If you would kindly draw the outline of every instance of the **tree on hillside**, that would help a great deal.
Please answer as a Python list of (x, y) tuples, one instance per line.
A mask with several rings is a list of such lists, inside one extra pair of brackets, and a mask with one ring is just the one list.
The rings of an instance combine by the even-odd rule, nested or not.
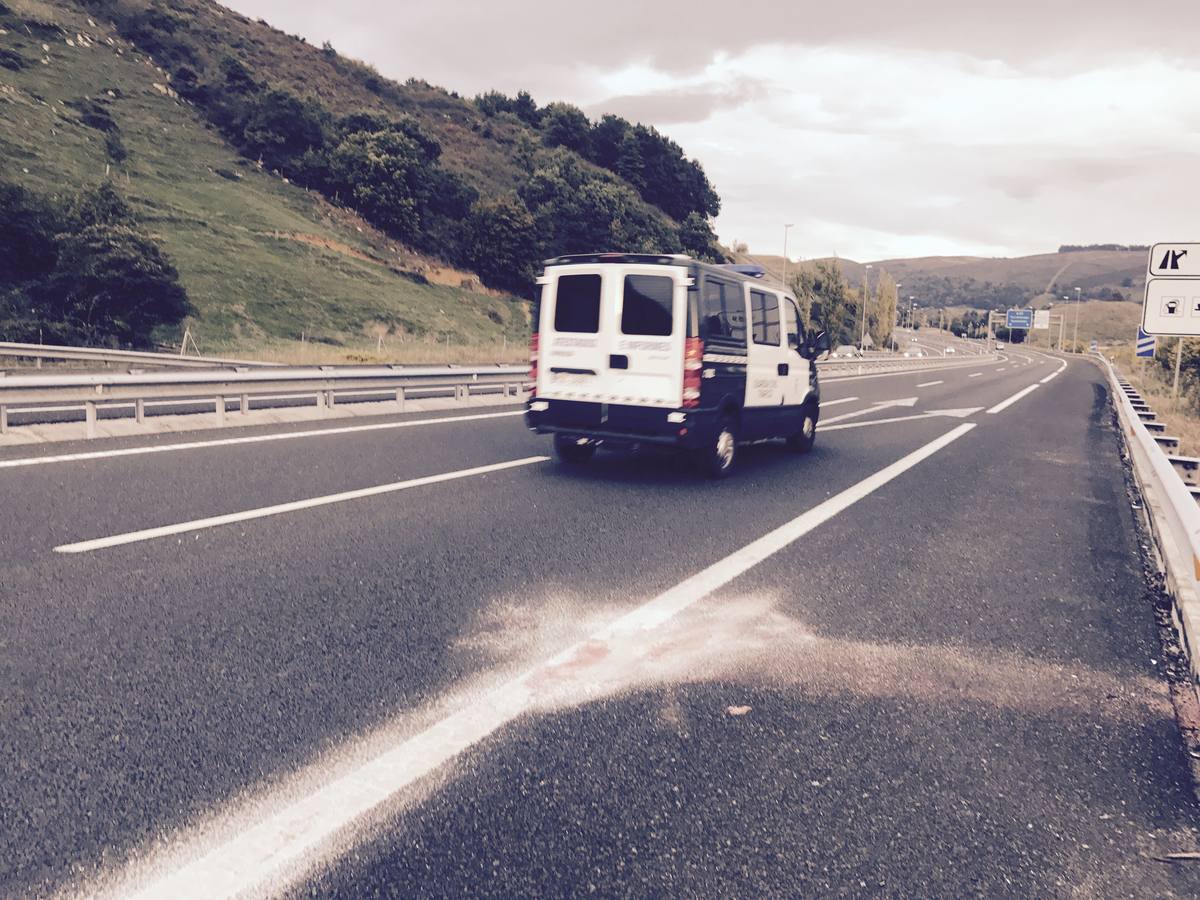
[(631, 130), (627, 130), (623, 136), (618, 148), (615, 170), (617, 174), (641, 193), (646, 190), (645, 167), (639, 136)]
[(426, 163), (424, 155), (416, 143), (397, 131), (388, 130), (376, 132), (360, 132), (347, 136), (334, 150), (329, 159), (329, 176), (332, 187), (365, 216), (401, 240), (411, 240), (416, 236), (420, 223), (418, 189), (422, 170)]
[(62, 206), (12, 185), (0, 184), (0, 198), (5, 214), (0, 220), (0, 335), (9, 340), (45, 339), (67, 343), (149, 345), (156, 328), (176, 325), (191, 311), (177, 272), (155, 242), (141, 230), (129, 205), (110, 182), (70, 199)]
[(589, 159), (591, 155), (591, 126), (585, 114), (577, 107), (566, 103), (557, 102), (548, 104), (542, 111), (541, 122), (542, 139), (547, 147), (565, 147)]
[(679, 227), (679, 239), (684, 252), (697, 259), (714, 262), (726, 262), (725, 254), (721, 250), (709, 221), (697, 212), (691, 212)]
[(612, 171), (619, 171), (618, 162), (623, 142), (631, 127), (630, 123), (623, 118), (610, 114), (605, 114), (592, 128), (591, 137), (592, 159), (596, 164)]
[(242, 130), (243, 148), (250, 156), (258, 158), (269, 168), (294, 177), (300, 167), (300, 161), (307, 153), (324, 151), (329, 140), (331, 125), (328, 115), (321, 106), (280, 89), (272, 89), (258, 96), (250, 103)]
[(486, 284), (527, 295), (534, 282), (537, 251), (537, 231), (533, 216), (520, 198), (512, 194), (496, 198), (481, 200), (473, 208), (466, 227), (467, 256), (473, 268)]

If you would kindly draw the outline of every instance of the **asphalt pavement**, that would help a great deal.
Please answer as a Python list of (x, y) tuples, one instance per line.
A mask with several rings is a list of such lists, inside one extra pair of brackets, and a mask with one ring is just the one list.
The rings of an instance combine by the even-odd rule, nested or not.
[(1200, 866), (1155, 858), (1200, 848), (1200, 813), (1167, 688), (1164, 660), (1103, 382), (1097, 368), (1015, 348), (1002, 360), (898, 374), (826, 378), (817, 448), (802, 458), (775, 444), (747, 447), (733, 479), (708, 483), (674, 456), (602, 454), (579, 470), (553, 462), (548, 441), (525, 432), (517, 407), (461, 417), (452, 412), (23, 448), (0, 451), (4, 555), (0, 615), (0, 895), (102, 889), (162, 896), (272, 890), (322, 896), (674, 895), (1197, 896)]

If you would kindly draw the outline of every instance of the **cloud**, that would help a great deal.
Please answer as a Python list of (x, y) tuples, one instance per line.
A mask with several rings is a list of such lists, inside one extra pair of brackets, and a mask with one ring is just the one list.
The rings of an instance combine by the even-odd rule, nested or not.
[(762, 83), (748, 80), (740, 80), (732, 85), (706, 84), (612, 97), (588, 106), (587, 112), (594, 120), (606, 113), (616, 114), (632, 121), (664, 126), (681, 123), (703, 122), (720, 110), (736, 107), (761, 98), (767, 89)]

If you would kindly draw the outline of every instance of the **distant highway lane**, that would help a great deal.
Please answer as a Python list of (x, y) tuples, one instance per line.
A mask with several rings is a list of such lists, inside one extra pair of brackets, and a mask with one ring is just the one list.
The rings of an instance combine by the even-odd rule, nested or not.
[(1023, 349), (976, 365), (825, 379), (817, 448), (804, 458), (773, 444), (748, 447), (730, 481), (709, 483), (672, 456), (603, 454), (578, 470), (558, 465), (547, 441), (526, 432), (517, 406), (0, 449), (4, 560), (0, 602), (0, 896), (98, 893), (167, 897), (278, 893), (346, 897), (597, 895), (746, 896), (1198, 896), (1200, 866), (1158, 861), (1163, 854), (1200, 849), (1200, 813), (1165, 674), (1165, 664), (1103, 380), (1097, 368)]

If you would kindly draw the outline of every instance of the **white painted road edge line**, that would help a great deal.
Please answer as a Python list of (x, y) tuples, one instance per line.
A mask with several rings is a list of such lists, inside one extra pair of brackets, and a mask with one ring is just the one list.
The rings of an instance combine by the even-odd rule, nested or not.
[(967, 375), (970, 378), (972, 378), (981, 376), (984, 373), (978, 372)]
[(1034, 384), (1025, 388), (1003, 401), (986, 410), (988, 414), (997, 414), (1032, 392), (1040, 386), (1039, 384)]
[(945, 382), (942, 380), (936, 380), (938, 381), (924, 382), (926, 383), (917, 384), (916, 387), (920, 388), (939, 385)]
[(545, 455), (525, 458), (333, 494), (158, 527), (57, 546), (53, 550), (60, 553), (80, 553), (215, 527), (389, 493), (528, 465), (549, 460)]
[(431, 418), (286, 432), (148, 446), (132, 447), (39, 457), (0, 460), (0, 469), (55, 463), (177, 451), (212, 447), (259, 443), (273, 441), (412, 427), (437, 424), (472, 421), (514, 416), (523, 414), (523, 410), (512, 410), (495, 413), (485, 413), (460, 416)]
[(1064, 371), (1067, 366), (1067, 362), (1065, 360), (1060, 362), (1060, 367), (1054, 372), (1039, 381), (1040, 384), (1045, 384), (1052, 380)]
[(658, 627), (968, 433), (976, 425), (964, 423), (699, 572), (546, 661), (360, 766), (262, 819), (200, 857), (135, 890), (133, 885), (122, 888), (120, 896), (139, 898), (217, 898), (256, 894), (282, 877), (296, 874), (334, 834), (372, 812), (387, 800), (536, 706), (539, 680), (556, 668), (585, 660), (594, 644), (638, 636)]

